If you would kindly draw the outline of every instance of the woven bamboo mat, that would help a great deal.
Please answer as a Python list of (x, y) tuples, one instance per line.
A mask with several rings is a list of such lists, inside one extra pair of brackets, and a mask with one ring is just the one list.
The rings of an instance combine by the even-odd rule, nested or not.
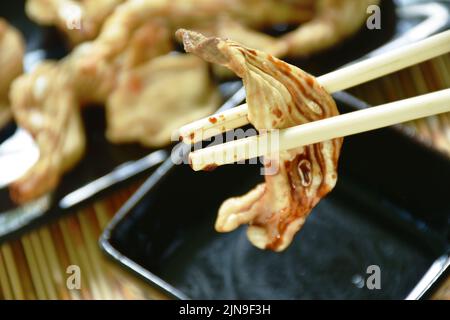
[[(6, 243), (0, 246), (0, 299), (161, 299), (165, 297), (133, 275), (123, 270), (105, 257), (98, 247), (97, 241), (103, 229), (120, 207), (130, 196), (137, 187), (133, 187), (115, 194), (109, 198), (93, 205), (72, 215), (65, 217), (49, 225), (27, 234), (17, 240)], [(67, 267), (73, 265), (79, 266), (81, 273), (81, 289), (68, 289), (66, 282), (70, 274), (66, 273)]]
[[(102, 230), (118, 209), (129, 197), (137, 187), (133, 187), (117, 193), (110, 197), (72, 215), (63, 218), (49, 225), (27, 234), (17, 240), (0, 245), (0, 299), (160, 299), (165, 297), (141, 280), (120, 268), (105, 258), (98, 248), (97, 242)], [(450, 88), (450, 54), (355, 88), (351, 92), (371, 104), (376, 105), (446, 88)], [(404, 125), (410, 132), (425, 142), (450, 155), (450, 113), (412, 122)], [(66, 283), (67, 277), (66, 268), (71, 265), (78, 265), (82, 271), (81, 290), (68, 290)], [(450, 299), (450, 278), (435, 295), (434, 299)]]
[[(440, 90), (450, 88), (450, 54), (445, 55), (385, 77), (375, 80), (350, 90), (351, 93), (372, 105), (378, 105)], [(436, 148), (450, 156), (450, 113), (430, 117), (410, 122), (403, 125), (409, 132), (427, 144)]]

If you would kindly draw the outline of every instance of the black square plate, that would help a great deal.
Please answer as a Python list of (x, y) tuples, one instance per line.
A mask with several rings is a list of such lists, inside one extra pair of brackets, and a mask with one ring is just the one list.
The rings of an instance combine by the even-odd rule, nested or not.
[[(103, 235), (100, 244), (110, 256), (175, 298), (229, 299), (403, 299), (412, 291), (438, 257), (446, 257), (449, 243), (449, 222), (450, 206), (447, 182), (450, 177), (450, 161), (446, 157), (419, 143), (396, 126), (346, 138), (341, 159), (339, 183), (333, 193), (317, 206), (289, 249), (281, 254), (261, 251), (251, 246), (245, 236), (245, 228), (226, 234), (217, 234), (213, 228), (218, 206), (229, 197), (244, 193), (261, 180), (258, 166), (227, 166), (210, 173), (193, 173), (188, 166), (174, 166), (169, 159), (152, 175), (118, 213)], [(350, 43), (334, 52), (335, 60), (319, 56), (300, 65), (317, 74), (324, 73), (324, 61), (335, 63), (353, 48)], [(418, 21), (401, 18), (396, 24), (396, 40), (386, 45), (398, 45), (415, 34), (410, 31)], [(345, 93), (337, 93), (335, 98), (342, 112), (354, 111), (369, 106)], [(379, 267), (381, 272), (381, 290), (369, 290), (366, 284), (371, 266)], [(429, 273), (426, 281), (420, 283), (425, 289), (414, 295), (424, 297), (438, 277)], [(445, 260), (436, 274), (441, 274), (449, 262)]]
[[(316, 207), (289, 249), (281, 254), (263, 251), (252, 247), (246, 238), (244, 228), (228, 234), (215, 233), (213, 226), (216, 214), (221, 202), (231, 196), (243, 194), (262, 180), (258, 165), (238, 165), (222, 167), (208, 173), (195, 173), (187, 165), (175, 166), (169, 160), (156, 171), (120, 211), (103, 236), (101, 243), (107, 253), (171, 295), (180, 298), (215, 299), (403, 299), (412, 290), (435, 260), (447, 251), (448, 245), (450, 204), (447, 184), (450, 178), (450, 160), (410, 138), (398, 128), (387, 128), (350, 137), (345, 140), (340, 166), (340, 177), (336, 189)], [(364, 107), (361, 102), (345, 93), (334, 95), (341, 112), (347, 112)], [(369, 290), (366, 285), (371, 265), (381, 269), (381, 290)]]

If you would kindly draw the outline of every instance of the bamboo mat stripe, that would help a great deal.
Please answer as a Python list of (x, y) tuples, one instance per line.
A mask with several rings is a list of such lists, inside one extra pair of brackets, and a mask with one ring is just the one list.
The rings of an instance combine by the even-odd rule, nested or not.
[[(114, 263), (105, 258), (98, 247), (97, 241), (103, 229), (121, 206), (136, 189), (137, 185), (114, 194), (109, 197), (73, 214), (25, 235), (16, 240), (0, 244), (0, 299), (164, 299), (164, 296), (141, 280), (120, 268)], [(349, 90), (351, 93), (373, 105), (377, 105), (447, 88), (450, 88), (450, 53), (443, 56)], [(402, 126), (406, 130), (424, 142), (450, 155), (450, 114), (445, 114), (410, 122)], [(65, 270), (71, 265), (77, 265), (82, 269), (81, 290), (69, 290), (66, 284), (68, 275)], [(450, 299), (450, 278), (435, 295), (434, 299)]]
[[(111, 300), (120, 299), (161, 299), (166, 298), (141, 280), (122, 270), (106, 259), (98, 247), (97, 241), (103, 229), (123, 203), (128, 199), (135, 190), (135, 186), (115, 194), (108, 199), (97, 203), (70, 216), (65, 217), (49, 225), (29, 233), (16, 240), (0, 245), (0, 299), (107, 299)], [(80, 290), (69, 290), (66, 283), (69, 274), (65, 272), (69, 265), (76, 265), (80, 267), (82, 281)]]
[[(450, 88), (450, 54), (445, 55), (401, 71), (386, 77), (381, 78), (359, 86), (350, 90), (351, 93), (360, 98), (373, 105), (379, 105), (388, 102), (396, 101), (439, 90)], [(445, 153), (450, 155), (450, 113), (439, 115), (417, 120), (404, 124), (405, 129), (412, 133), (419, 139)]]

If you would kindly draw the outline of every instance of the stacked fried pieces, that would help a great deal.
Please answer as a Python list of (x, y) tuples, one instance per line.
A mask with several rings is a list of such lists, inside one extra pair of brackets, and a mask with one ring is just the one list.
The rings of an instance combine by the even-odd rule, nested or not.
[[(62, 30), (73, 47), (73, 51), (61, 61), (45, 61), (30, 73), (20, 76), (13, 84), (9, 95), (12, 109), (16, 122), (32, 134), (40, 149), (40, 160), (21, 178), (10, 186), (11, 196), (17, 203), (27, 202), (54, 189), (63, 174), (79, 161), (85, 149), (85, 137), (80, 115), (81, 108), (93, 104), (105, 105), (107, 120), (107, 138), (114, 143), (139, 142), (146, 146), (155, 148), (169, 144), (172, 131), (184, 124), (213, 112), (220, 105), (220, 97), (207, 63), (193, 55), (176, 53), (177, 41), (174, 35), (177, 28), (187, 28), (202, 32), (207, 35), (233, 39), (244, 45), (264, 51), (277, 57), (310, 55), (334, 45), (358, 31), (365, 21), (367, 6), (377, 4), (379, 0), (126, 0), (28, 0), (26, 10), (32, 19), (43, 25), (53, 25)], [(279, 37), (273, 37), (260, 30), (279, 25), (299, 27)], [(223, 75), (223, 69), (213, 69), (218, 77)]]

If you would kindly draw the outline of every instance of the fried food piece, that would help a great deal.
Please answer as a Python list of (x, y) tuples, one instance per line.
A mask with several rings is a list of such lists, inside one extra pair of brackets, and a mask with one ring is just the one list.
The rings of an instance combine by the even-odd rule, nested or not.
[[(40, 160), (21, 178), (10, 186), (11, 198), (17, 203), (23, 203), (41, 196), (55, 188), (65, 172), (73, 167), (82, 157), (85, 147), (85, 138), (80, 117), (80, 107), (90, 104), (105, 104), (115, 89), (122, 90), (120, 79), (132, 73), (133, 69), (145, 64), (158, 56), (166, 54), (173, 48), (167, 27), (162, 24), (154, 22), (147, 22), (139, 27), (131, 36), (125, 49), (113, 61), (97, 59), (92, 42), (86, 42), (76, 47), (72, 53), (59, 62), (44, 62), (30, 73), (23, 75), (14, 81), (10, 94), (13, 112), (17, 123), (32, 134), (40, 150)], [(128, 109), (129, 114), (134, 112), (145, 118), (139, 120), (144, 127), (146, 118), (151, 126), (154, 120), (141, 114), (136, 104), (136, 109)], [(154, 70), (145, 68), (138, 72), (144, 79), (148, 76), (142, 72)], [(140, 97), (129, 94), (124, 97), (138, 101)], [(149, 93), (150, 89), (144, 86), (142, 92)], [(147, 86), (154, 85), (155, 81), (149, 80)], [(191, 96), (186, 94), (186, 99), (192, 102)], [(173, 86), (167, 86), (164, 90), (172, 90)], [(211, 113), (211, 109), (205, 109), (205, 113)], [(169, 133), (164, 141), (170, 141)], [(168, 118), (167, 126), (172, 125)], [(190, 87), (192, 83), (183, 82)], [(199, 104), (204, 102), (198, 97)], [(205, 86), (204, 91), (211, 87)], [(161, 126), (163, 132), (168, 132)], [(204, 79), (198, 76), (199, 81)], [(159, 139), (163, 140), (162, 133)], [(119, 104), (123, 101), (118, 99)]]
[[(106, 22), (96, 41), (97, 49), (106, 58), (110, 58), (123, 50), (134, 30), (146, 21), (157, 19), (165, 19), (174, 32), (178, 27), (188, 28), (221, 37), (232, 37), (247, 45), (264, 50), (279, 57), (290, 56), (307, 56), (335, 45), (358, 31), (364, 23), (367, 17), (367, 6), (374, 4), (378, 4), (380, 0), (247, 0), (163, 0), (147, 1), (129, 0), (118, 7)], [(260, 29), (279, 24), (287, 25), (300, 24), (299, 28), (279, 38), (270, 37), (261, 33)], [(221, 21), (224, 16), (231, 22), (227, 27)]]
[[(144, 72), (166, 69), (165, 81), (172, 83), (173, 73), (169, 62), (151, 62), (156, 57), (168, 53), (172, 48), (172, 32), (180, 26), (190, 26), (222, 35), (234, 37), (280, 57), (289, 54), (306, 55), (334, 44), (356, 30), (366, 16), (364, 4), (356, 6), (355, 2), (374, 3), (379, 0), (280, 0), (94, 0), (28, 0), (27, 7), (28, 13), (43, 24), (57, 24), (67, 32), (74, 43), (94, 37), (101, 30), (96, 39), (76, 47), (72, 53), (52, 68), (43, 67), (40, 71), (22, 77), (11, 94), (14, 112), (20, 125), (31, 130), (40, 145), (42, 158), (26, 175), (12, 187), (12, 195), (20, 202), (34, 198), (53, 188), (68, 166), (63, 154), (70, 154), (74, 160), (80, 152), (66, 152), (63, 148), (70, 136), (80, 137), (81, 133), (69, 134), (69, 128), (78, 128), (74, 132), (82, 131), (78, 125), (68, 126), (76, 121), (80, 106), (92, 103), (108, 103), (108, 116), (111, 123), (108, 128), (108, 137), (115, 141), (128, 141), (135, 139), (147, 145), (159, 146), (167, 139), (160, 135), (137, 137), (149, 131), (141, 128), (154, 126), (155, 119), (160, 119), (165, 124), (160, 131), (168, 133), (171, 127), (178, 127), (181, 123), (170, 125), (175, 113), (170, 113), (166, 116), (146, 117), (144, 100), (156, 95), (154, 87), (158, 86), (153, 76)], [(200, 91), (198, 86), (191, 91), (177, 87), (180, 97), (185, 96), (187, 101), (197, 101), (191, 115), (180, 121), (191, 121), (197, 113), (202, 115), (215, 100), (210, 86), (204, 87), (205, 100), (201, 101), (197, 95)], [(310, 23), (305, 23), (298, 31), (277, 39), (258, 33), (257, 29), (276, 24), (300, 24), (309, 21), (314, 27), (306, 28)], [(49, 72), (49, 79), (64, 79), (51, 82), (48, 96), (38, 99), (32, 97), (33, 92), (41, 87), (43, 74)], [(83, 13), (81, 30), (67, 28), (67, 8)], [(125, 92), (126, 87), (134, 76), (140, 78), (143, 86), (137, 93)], [(35, 114), (44, 119), (56, 117), (55, 125), (49, 120), (46, 125), (37, 127), (32, 131)], [(155, 110), (163, 110), (163, 105), (157, 97), (152, 104)], [(186, 109), (188, 104), (181, 101), (172, 105), (173, 109)], [(348, 19), (338, 19), (339, 14), (350, 17), (352, 7), (360, 10)], [(128, 132), (123, 127), (133, 121), (140, 123)], [(300, 35), (304, 33), (315, 33), (317, 27), (319, 40), (313, 36), (309, 38)], [(43, 172), (51, 178), (39, 185)], [(172, 92), (163, 95), (167, 102), (172, 101)], [(192, 72), (188, 67), (183, 67), (183, 76)], [(130, 101), (135, 108), (128, 108), (126, 117), (125, 106)], [(195, 83), (183, 80), (183, 87)], [(24, 90), (24, 97), (20, 96), (20, 90)], [(35, 112), (22, 112), (31, 108)], [(163, 92), (173, 89), (168, 86)], [(77, 111), (64, 111), (73, 108)], [(81, 137), (73, 140), (82, 141)], [(335, 36), (331, 31), (337, 30)]]
[[(11, 99), (13, 103), (14, 116), (18, 124), (32, 134), (40, 150), (40, 156), (38, 162), (22, 177), (10, 186), (10, 196), (16, 203), (24, 203), (44, 194), (55, 187), (59, 181), (63, 172), (67, 171), (82, 157), (85, 147), (85, 138), (75, 95), (71, 87), (71, 82), (66, 73), (60, 71), (56, 63), (49, 62), (41, 64), (32, 74), (25, 75), (17, 79), (13, 84), (11, 90)], [(58, 83), (58, 86), (52, 86), (52, 83)]]
[(248, 27), (244, 24), (232, 19), (228, 17), (221, 17), (210, 31), (205, 30), (207, 35), (214, 36), (225, 39), (232, 39), (237, 42), (242, 43), (249, 47), (270, 53), (276, 56), (279, 55), (283, 55), (287, 48), (283, 48), (284, 44), (274, 37), (255, 30)]
[(9, 186), (11, 199), (17, 203), (22, 204), (41, 196), (54, 189), (58, 184), (63, 174), (76, 165), (83, 155), (85, 150), (85, 136), (80, 114), (80, 108), (83, 104), (104, 102), (108, 95), (115, 88), (116, 67), (99, 61), (93, 68), (87, 69), (79, 64), (86, 56), (90, 56), (89, 43), (83, 43), (68, 56), (59, 62), (47, 61), (40, 64), (31, 72), (18, 77), (13, 83), (10, 91), (11, 107), (17, 124), (29, 132), (33, 137), (39, 149), (40, 153), (38, 162), (33, 166), (19, 179)]
[(297, 29), (287, 34), (280, 39), (286, 46), (286, 50), (283, 55), (298, 57), (308, 56), (331, 47), (346, 39), (358, 31), (364, 24), (367, 18), (367, 8), (371, 5), (378, 5), (380, 0), (321, 0), (317, 2), (316, 13), (313, 19), (301, 26)]
[(117, 88), (110, 97), (106, 106), (108, 127), (107, 132), (107, 138), (114, 143), (133, 142), (137, 141), (147, 146), (154, 147), (161, 147), (169, 144), (172, 133), (182, 125), (213, 113), (220, 103), (220, 96), (215, 86), (211, 83), (208, 70), (208, 66), (203, 60), (191, 55), (166, 55), (152, 60), (146, 64), (122, 74)]
[[(327, 194), (333, 189), (337, 180), (337, 164), (343, 139), (328, 141), (295, 149), (266, 157), (267, 166), (279, 168), (275, 175), (265, 175), (265, 182), (243, 196), (229, 199), (220, 206), (215, 229), (220, 232), (229, 232), (244, 224), (249, 223), (248, 238), (258, 248), (279, 251), (286, 249), (302, 226), (313, 207)], [(246, 89), (249, 121), (258, 129), (280, 129), (302, 124), (338, 115), (338, 111), (334, 100), (320, 85), (315, 78), (299, 69), (263, 52), (247, 48), (235, 42), (218, 38), (207, 38), (200, 34), (190, 31), (180, 30), (176, 33), (183, 41), (187, 52), (195, 53), (207, 61), (228, 67), (242, 78)]]
[(107, 100), (109, 96), (115, 89), (121, 73), (126, 72), (159, 56), (169, 53), (173, 47), (168, 29), (165, 25), (157, 22), (148, 22), (139, 27), (131, 36), (125, 49), (114, 60), (110, 61), (99, 58), (95, 50), (95, 46), (93, 42), (87, 42), (77, 46), (73, 52), (67, 57), (58, 63), (58, 68), (68, 74), (79, 105), (94, 104), (104, 104)]
[[(237, 42), (242, 43), (249, 47), (257, 49), (271, 54), (275, 56), (283, 56), (287, 51), (287, 47), (286, 43), (274, 37), (252, 29), (228, 17), (220, 17), (214, 26), (204, 29), (195, 28), (195, 30), (208, 36), (214, 36), (226, 39), (232, 39)], [(218, 78), (223, 79), (229, 78), (234, 76), (232, 71), (220, 65), (214, 64), (213, 69), (214, 73)]]
[(162, 19), (167, 22), (173, 32), (180, 27), (187, 27), (202, 30), (213, 27), (218, 19), (223, 16), (227, 16), (236, 21), (249, 27), (257, 29), (275, 24), (286, 23), (298, 24), (312, 19), (314, 7), (311, 0), (289, 1), (267, 0), (157, 0), (150, 1), (130, 0), (117, 7), (115, 11), (105, 23), (96, 41), (97, 49), (107, 59), (121, 52), (127, 44), (130, 37), (134, 30), (147, 21)]
[(8, 24), (5, 20), (0, 18), (0, 68), (1, 72), (0, 83), (0, 129), (11, 119), (11, 113), (9, 105), (8, 93), (12, 81), (23, 72), (23, 58), (25, 49), (24, 40), (18, 30)]
[(75, 45), (84, 41), (91, 40), (95, 38), (100, 30), (103, 23), (119, 4), (126, 0), (27, 0), (25, 9), (29, 17), (36, 22), (42, 25), (49, 26), (55, 26), (66, 34), (71, 44)]
[[(219, 22), (213, 26), (214, 32), (205, 32), (209, 35), (214, 35), (221, 38), (230, 38), (249, 47), (264, 51), (278, 57), (290, 56), (295, 57), (303, 57), (311, 55), (331, 47), (346, 39), (358, 31), (367, 19), (367, 8), (371, 5), (378, 5), (380, 0), (341, 0), (297, 1), (291, 1), (285, 0), (286, 3), (291, 3), (293, 11), (313, 12), (311, 19), (293, 31), (279, 38), (271, 37), (256, 30), (245, 24), (232, 19), (218, 19)], [(288, 24), (292, 22), (286, 20), (285, 23)]]

